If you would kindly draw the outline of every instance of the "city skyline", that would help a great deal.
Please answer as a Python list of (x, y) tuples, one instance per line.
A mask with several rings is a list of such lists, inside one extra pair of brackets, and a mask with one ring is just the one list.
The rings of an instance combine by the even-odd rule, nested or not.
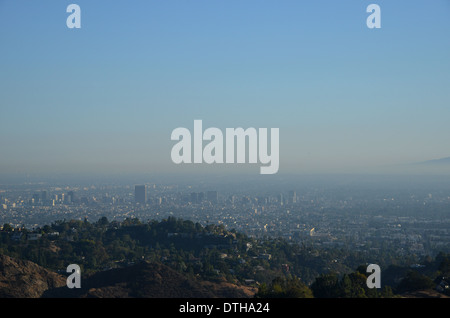
[(0, 175), (105, 174), (147, 173), (196, 174), (258, 174), (259, 165), (202, 165), (193, 167), (177, 166), (170, 160), (171, 131), (177, 127), (191, 127), (194, 120), (201, 119), (207, 127), (276, 127), (280, 129), (280, 174), (302, 173), (417, 172), (422, 168), (406, 166), (412, 163), (448, 157), (449, 116), (450, 46), (448, 39), (450, 5), (448, 1), (375, 1), (382, 9), (382, 29), (368, 29), (366, 23), (368, 1), (333, 2), (262, 1), (198, 1), (187, 3), (180, 1), (137, 1), (132, 3), (81, 0), (76, 2), (81, 8), (82, 29), (68, 29), (66, 23), (68, 1), (49, 1), (44, 4), (31, 1), (0, 1), (0, 38), (2, 42), (0, 83), (3, 89), (0, 99)]

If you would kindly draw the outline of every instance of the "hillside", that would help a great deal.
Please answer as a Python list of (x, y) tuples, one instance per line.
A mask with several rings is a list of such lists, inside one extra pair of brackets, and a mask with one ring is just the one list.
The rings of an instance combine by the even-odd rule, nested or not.
[(450, 297), (442, 293), (436, 292), (438, 291), (431, 289), (427, 289), (429, 290), (422, 290), (406, 293), (399, 296), (402, 298), (450, 298)]
[(19, 260), (0, 254), (0, 298), (89, 298), (219, 298), (223, 297), (232, 298), (242, 298), (253, 297), (256, 289), (223, 282), (214, 282), (189, 279), (164, 264), (153, 263), (145, 261), (135, 265), (127, 267), (98, 272), (90, 275), (82, 276), (81, 282), (82, 288), (78, 289), (69, 289), (66, 285), (66, 277), (48, 270), (30, 261)]
[[(189, 221), (172, 218), (166, 220), (143, 223), (136, 219), (128, 219), (122, 222), (109, 222), (104, 218), (95, 223), (84, 221), (60, 221), (34, 231), (41, 234), (40, 239), (28, 240), (29, 231), (22, 229), (20, 239), (15, 239), (17, 231), (3, 229), (0, 233), (0, 255), (9, 255), (0, 257), (0, 298), (10, 297), (25, 298), (45, 297), (122, 298), (156, 297), (161, 298), (213, 298), (218, 297), (233, 298), (260, 297), (303, 297), (312, 295), (317, 298), (330, 297), (336, 298), (345, 297), (384, 297), (401, 296), (415, 291), (439, 289), (438, 296), (449, 295), (450, 256), (442, 252), (434, 258), (426, 257), (418, 262), (386, 253), (393, 265), (383, 267), (382, 290), (369, 290), (366, 286), (367, 273), (365, 264), (368, 256), (361, 253), (337, 249), (316, 249), (303, 245), (293, 244), (282, 239), (257, 239), (211, 224), (205, 227)], [(54, 272), (64, 272), (68, 264), (79, 264), (82, 273), (81, 290), (70, 289), (65, 286), (65, 277)], [(416, 297), (412, 294), (406, 297)]]
[(32, 262), (24, 260), (17, 260), (5, 255), (0, 255), (0, 298), (37, 298), (42, 296), (47, 290), (60, 287), (66, 285), (66, 278), (63, 276), (50, 271)]
[(43, 297), (65, 297), (98, 298), (220, 298), (224, 297), (229, 298), (241, 298), (252, 297), (257, 289), (242, 287), (224, 282), (219, 283), (200, 280), (196, 280), (187, 278), (178, 272), (163, 264), (144, 261), (138, 264), (127, 267), (98, 272), (83, 278), (81, 289), (70, 289), (66, 287), (62, 287), (47, 291)]

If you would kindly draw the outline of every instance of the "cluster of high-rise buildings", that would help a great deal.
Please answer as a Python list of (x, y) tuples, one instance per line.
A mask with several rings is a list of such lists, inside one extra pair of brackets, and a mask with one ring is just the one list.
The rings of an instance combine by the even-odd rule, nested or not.
[[(27, 204), (30, 206), (54, 206), (60, 204), (67, 204), (76, 203), (77, 199), (74, 191), (69, 191), (66, 193), (61, 193), (49, 195), (46, 190), (42, 190), (42, 191), (34, 193), (31, 198), (26, 201), (21, 203)], [(0, 196), (1, 207), (5, 210), (9, 207), (16, 207), (17, 202), (12, 202), (7, 199)]]
[[(188, 201), (194, 204), (202, 203), (203, 202), (208, 201), (212, 203), (218, 203), (219, 199), (218, 191), (208, 191), (204, 192), (192, 192), (189, 197)], [(135, 202), (138, 204), (144, 205), (148, 202), (147, 197), (147, 186), (145, 185), (135, 185)]]

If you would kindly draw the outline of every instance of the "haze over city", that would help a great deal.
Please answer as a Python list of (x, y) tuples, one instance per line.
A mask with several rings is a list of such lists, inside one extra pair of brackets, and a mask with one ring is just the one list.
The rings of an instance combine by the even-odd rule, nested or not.
[(402, 165), (448, 157), (449, 116), (450, 44), (448, 40), (450, 6), (448, 1), (377, 1), (382, 9), (382, 28), (368, 30), (366, 23), (368, 1), (323, 2), (277, 1), (134, 1), (132, 5), (124, 1), (80, 1), (76, 2), (82, 9), (82, 28), (69, 30), (65, 25), (67, 1), (0, 1), (1, 72), (0, 173), (4, 176), (79, 174), (171, 173), (178, 175), (189, 172), (206, 174), (225, 173), (258, 173), (258, 165), (224, 165), (176, 166), (170, 159), (170, 132), (177, 127), (192, 127), (194, 119), (202, 119), (205, 127), (264, 127), (280, 129), (280, 174), (301, 173), (407, 172), (416, 173), (421, 169)]

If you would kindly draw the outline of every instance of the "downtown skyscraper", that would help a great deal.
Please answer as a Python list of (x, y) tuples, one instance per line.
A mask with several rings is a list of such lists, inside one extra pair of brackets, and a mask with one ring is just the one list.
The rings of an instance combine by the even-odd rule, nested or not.
[(141, 204), (146, 204), (147, 199), (146, 192), (146, 186), (144, 185), (135, 185), (135, 202)]

